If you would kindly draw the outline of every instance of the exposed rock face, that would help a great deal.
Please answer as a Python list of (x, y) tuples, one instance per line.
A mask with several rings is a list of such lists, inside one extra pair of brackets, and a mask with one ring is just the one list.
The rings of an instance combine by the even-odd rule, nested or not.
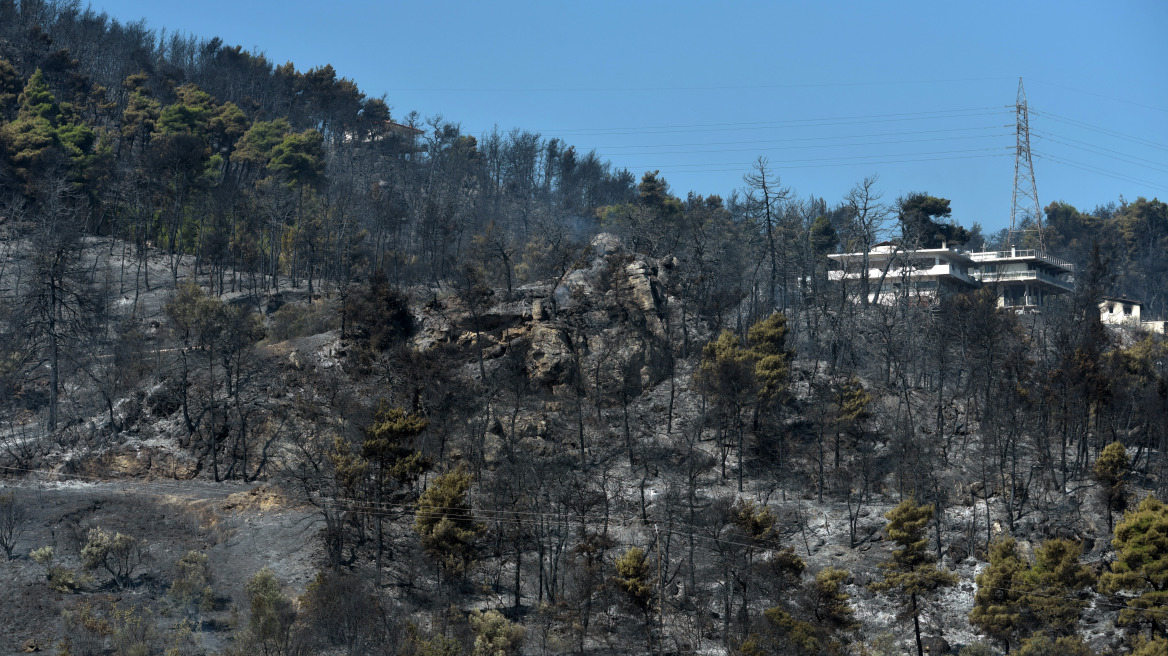
[(586, 375), (594, 386), (601, 379), (609, 386), (618, 385), (646, 389), (666, 378), (669, 370), (668, 299), (659, 274), (674, 274), (678, 262), (670, 257), (659, 263), (656, 259), (627, 251), (617, 236), (605, 232), (592, 241), (593, 260), (586, 266), (570, 271), (556, 284), (534, 284), (517, 289), (518, 296), (483, 309), (475, 322), (467, 309), (457, 302), (450, 302), (441, 312), (423, 311), (416, 319), (420, 329), (412, 344), (419, 350), (452, 343), (467, 349), (480, 348), (484, 359), (494, 359), (513, 349), (521, 349), (531, 384), (551, 389), (570, 383), (577, 374)]
[(121, 445), (110, 449), (99, 455), (77, 462), (70, 461), (66, 464), (65, 471), (71, 473), (76, 472), (92, 476), (152, 477), (184, 480), (194, 478), (199, 472), (199, 465), (196, 459), (181, 451), (138, 444), (140, 445)]
[(661, 337), (665, 336), (664, 324), (661, 318), (664, 314), (665, 296), (663, 289), (657, 279), (657, 267), (645, 257), (641, 256), (625, 266), (627, 292), (632, 304), (642, 312), (648, 329), (653, 334)]
[(562, 326), (551, 323), (540, 322), (533, 324), (530, 334), (530, 345), (527, 355), (528, 376), (533, 384), (550, 386), (565, 383), (574, 371), (575, 357), (567, 330)]

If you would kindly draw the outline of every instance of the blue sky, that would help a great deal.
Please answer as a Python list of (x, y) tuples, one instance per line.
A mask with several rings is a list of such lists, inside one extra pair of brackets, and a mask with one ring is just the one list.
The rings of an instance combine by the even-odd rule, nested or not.
[(384, 94), (398, 119), (414, 109), (424, 116), (442, 115), (471, 134), (520, 128), (559, 138), (583, 151), (593, 148), (620, 168), (661, 171), (675, 193), (727, 194), (743, 186), (742, 177), (761, 155), (799, 196), (816, 195), (834, 203), (863, 176), (875, 174), (888, 202), (911, 190), (951, 198), (955, 219), (967, 226), (978, 220), (988, 231), (1008, 226), (1014, 170), (1014, 104), (1019, 76), (1023, 78), (1032, 113), (1030, 120), (1039, 201), (1065, 200), (1084, 210), (1123, 197), (1168, 197), (1168, 38), (1168, 4), (1160, 0), (1099, 2), (681, 2), (314, 2), (202, 1), (194, 4), (138, 0), (96, 0), (91, 7), (124, 22), (146, 18), (149, 27), (224, 39), (304, 70), (329, 63), (373, 97)]

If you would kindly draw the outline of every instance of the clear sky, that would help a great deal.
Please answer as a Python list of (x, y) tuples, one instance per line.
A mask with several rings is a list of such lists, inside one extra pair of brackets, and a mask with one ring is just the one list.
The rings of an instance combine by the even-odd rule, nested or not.
[(1025, 79), (1039, 201), (1064, 200), (1084, 210), (1124, 197), (1168, 197), (1168, 1), (1127, 1), (837, 2), (405, 2), (209, 0), (181, 3), (140, 0), (94, 0), (92, 7), (124, 22), (145, 19), (150, 27), (224, 39), (304, 70), (329, 63), (371, 96), (385, 95), (397, 119), (412, 111), (460, 123), (466, 134), (521, 128), (561, 139), (637, 174), (659, 168), (674, 193), (729, 194), (761, 155), (797, 194), (836, 201), (864, 175), (878, 174), (886, 202), (912, 190), (950, 198), (956, 220), (993, 230), (1008, 226), (1014, 170), (1014, 111), (1018, 77)]

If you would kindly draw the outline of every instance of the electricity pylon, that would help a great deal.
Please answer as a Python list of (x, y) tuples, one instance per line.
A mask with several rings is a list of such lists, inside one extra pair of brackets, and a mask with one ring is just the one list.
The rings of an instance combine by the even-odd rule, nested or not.
[(1015, 245), (1015, 236), (1019, 229), (1019, 222), (1023, 220), (1026, 214), (1032, 213), (1039, 249), (1044, 248), (1042, 225), (1042, 215), (1036, 188), (1029, 134), (1027, 101), (1021, 77), (1019, 80), (1016, 107), (1016, 152), (1010, 229), (1008, 235), (1008, 246)]

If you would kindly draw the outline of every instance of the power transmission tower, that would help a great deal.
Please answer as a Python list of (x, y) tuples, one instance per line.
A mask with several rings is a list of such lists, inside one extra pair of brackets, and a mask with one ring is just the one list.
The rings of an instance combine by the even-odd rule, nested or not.
[(1010, 229), (1008, 236), (1008, 246), (1014, 246), (1019, 224), (1029, 212), (1033, 216), (1039, 249), (1044, 249), (1042, 225), (1042, 215), (1037, 193), (1030, 144), (1028, 120), (1028, 107), (1022, 79), (1019, 79), (1016, 107), (1016, 152)]

